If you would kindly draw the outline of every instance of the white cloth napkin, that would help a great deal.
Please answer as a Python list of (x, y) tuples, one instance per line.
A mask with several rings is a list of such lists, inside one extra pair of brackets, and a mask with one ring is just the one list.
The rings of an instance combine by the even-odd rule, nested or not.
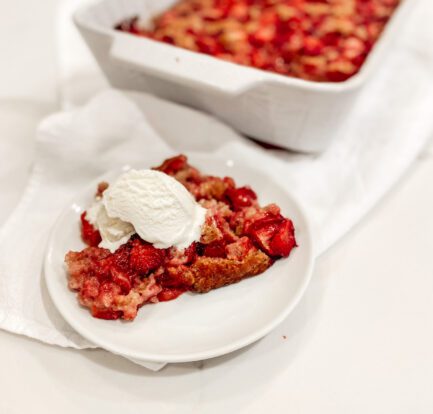
[[(422, 0), (381, 68), (366, 87), (343, 128), (343, 132), (328, 151), (316, 156), (295, 154), (282, 151), (265, 151), (241, 137), (211, 117), (149, 96), (134, 94), (126, 96), (119, 92), (107, 91), (93, 98), (86, 106), (49, 117), (40, 126), (37, 139), (37, 153), (32, 177), (20, 204), (0, 232), (0, 327), (16, 333), (23, 334), (51, 344), (79, 348), (94, 347), (70, 328), (55, 310), (48, 296), (41, 276), (45, 244), (53, 221), (75, 192), (102, 173), (126, 163), (141, 163), (146, 167), (177, 151), (209, 151), (221, 156), (241, 160), (257, 168), (263, 168), (298, 198), (303, 204), (312, 222), (318, 255), (325, 250), (348, 230), (395, 184), (429, 139), (433, 129), (433, 32), (429, 29), (433, 16), (433, 5), (427, 0)], [(80, 69), (73, 77), (70, 71), (65, 72), (74, 85), (85, 85), (90, 75), (79, 65)], [(142, 365), (155, 370), (165, 365), (136, 361)]]

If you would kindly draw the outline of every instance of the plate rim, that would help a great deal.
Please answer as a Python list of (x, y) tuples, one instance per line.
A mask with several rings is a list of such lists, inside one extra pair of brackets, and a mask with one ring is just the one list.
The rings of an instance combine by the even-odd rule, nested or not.
[[(64, 207), (53, 224), (49, 236), (44, 259), (44, 277), (49, 295), (56, 308), (68, 324), (80, 335), (95, 345), (104, 349), (114, 354), (137, 360), (161, 363), (177, 363), (199, 361), (225, 355), (245, 347), (259, 340), (268, 334), (284, 321), (299, 303), (305, 292), (311, 280), (315, 261), (314, 246), (310, 223), (301, 203), (288, 191), (279, 185), (274, 178), (261, 169), (256, 169), (236, 159), (236, 164), (260, 174), (266, 176), (273, 185), (279, 187), (286, 195), (290, 203), (297, 211), (303, 223), (304, 237), (308, 251), (306, 268), (304, 272), (305, 275), (301, 283), (289, 305), (285, 307), (283, 311), (273, 318), (260, 329), (233, 342), (210, 350), (178, 354), (162, 354), (142, 352), (126, 351), (102, 340), (89, 329), (78, 323), (62, 311), (63, 305), (55, 294), (54, 277), (50, 277), (55, 271), (50, 265), (53, 259), (55, 240), (54, 234), (59, 224), (68, 212), (75, 199), (89, 190), (106, 177), (113, 175), (117, 171), (121, 172), (128, 165), (110, 170), (101, 175), (77, 192)], [(210, 156), (200, 153), (188, 152), (187, 155), (194, 159), (202, 158), (203, 160), (210, 157), (214, 160), (226, 161), (221, 157), (214, 155)]]

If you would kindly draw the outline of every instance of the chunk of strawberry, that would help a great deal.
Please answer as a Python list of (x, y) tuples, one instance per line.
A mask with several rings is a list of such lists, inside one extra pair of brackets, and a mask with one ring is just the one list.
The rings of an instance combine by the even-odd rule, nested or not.
[(106, 257), (99, 260), (95, 260), (93, 264), (93, 271), (95, 275), (101, 283), (105, 281), (111, 281), (112, 277), (111, 273), (111, 269), (113, 266), (114, 256), (110, 254), (110, 255)]
[(200, 52), (212, 55), (214, 55), (220, 52), (221, 51), (221, 47), (218, 43), (216, 39), (213, 38), (208, 36), (201, 36), (196, 39), (196, 44)]
[(281, 224), (272, 238), (270, 244), (270, 251), (272, 252), (272, 256), (276, 256), (287, 257), (295, 246), (297, 246), (295, 236), (295, 230), (292, 221), (288, 219), (285, 219), (282, 224)]
[(226, 255), (226, 249), (225, 251), (226, 242), (223, 240), (218, 240), (206, 245), (203, 245), (202, 250), (202, 254), (203, 256), (212, 257), (225, 257)]
[(170, 158), (164, 161), (162, 165), (158, 166), (153, 169), (158, 170), (165, 173), (169, 175), (173, 175), (182, 170), (188, 166), (187, 162), (187, 158), (185, 155), (181, 154), (180, 155)]
[(125, 244), (121, 245), (115, 252), (112, 256), (112, 260), (115, 267), (122, 271), (127, 272), (129, 269), (130, 254), (131, 250), (131, 246), (130, 242)]
[(263, 218), (252, 223), (248, 228), (248, 234), (253, 242), (256, 246), (267, 254), (271, 256), (273, 255), (271, 245), (271, 241), (274, 236), (279, 228), (284, 219), (281, 215), (277, 216), (267, 216)]
[(181, 264), (189, 264), (193, 262), (196, 258), (197, 254), (196, 250), (197, 246), (197, 242), (193, 242), (190, 246), (184, 249), (183, 254), (182, 254), (184, 258)]
[(249, 187), (245, 186), (246, 187), (234, 188), (230, 188), (226, 191), (226, 195), (230, 202), (234, 211), (238, 211), (245, 207), (251, 206), (257, 199), (256, 193)]
[(128, 294), (132, 287), (130, 276), (125, 272), (120, 271), (120, 270), (115, 267), (111, 267), (112, 282), (121, 287), (122, 293), (123, 294)]
[(230, 177), (227, 176), (223, 178), (223, 181), (226, 185), (227, 189), (231, 189), (235, 188), (235, 184), (236, 186), (234, 179), (231, 177)]
[(147, 274), (161, 266), (165, 259), (165, 250), (157, 249), (150, 244), (143, 241), (137, 238), (132, 241), (132, 246), (129, 259), (130, 267), (135, 271), (143, 275)]
[(157, 296), (158, 300), (161, 302), (173, 300), (177, 298), (179, 296), (186, 291), (186, 289), (180, 288), (163, 288), (163, 289)]
[(86, 218), (86, 212), (81, 213), (81, 232), (82, 240), (89, 246), (95, 247), (98, 246), (101, 241), (102, 240), (99, 232)]
[(316, 38), (312, 36), (308, 36), (304, 38), (304, 42), (303, 49), (305, 54), (311, 56), (316, 56), (320, 55), (323, 51), (324, 45), (321, 40)]
[(110, 309), (99, 308), (95, 306), (92, 306), (91, 311), (93, 317), (106, 320), (117, 320), (121, 316), (121, 312)]

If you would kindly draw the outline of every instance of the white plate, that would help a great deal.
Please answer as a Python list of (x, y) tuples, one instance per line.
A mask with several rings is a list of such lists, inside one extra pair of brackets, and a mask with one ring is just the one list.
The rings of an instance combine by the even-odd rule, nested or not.
[[(263, 274), (205, 294), (186, 293), (173, 301), (143, 306), (133, 322), (99, 320), (92, 317), (88, 310), (79, 305), (75, 294), (68, 289), (64, 256), (70, 250), (80, 250), (84, 247), (79, 235), (79, 215), (92, 201), (97, 182), (90, 185), (73, 199), (57, 220), (51, 234), (45, 260), (45, 275), (49, 293), (57, 308), (68, 323), (85, 338), (103, 348), (129, 358), (159, 362), (181, 362), (201, 360), (225, 354), (250, 344), (264, 336), (285, 319), (299, 301), (307, 286), (311, 276), (313, 264), (313, 250), (309, 226), (300, 206), (280, 187), (267, 176), (262, 173), (239, 164), (209, 156), (190, 156), (191, 163), (206, 173), (221, 176), (228, 175), (234, 177), (238, 185), (249, 184), (256, 190), (262, 205), (275, 201), (281, 207), (283, 213), (293, 219), (299, 246), (293, 250), (289, 258), (278, 261)], [(96, 181), (111, 181), (119, 175), (120, 171), (112, 171)], [(137, 167), (146, 168), (150, 166), (144, 165)]]

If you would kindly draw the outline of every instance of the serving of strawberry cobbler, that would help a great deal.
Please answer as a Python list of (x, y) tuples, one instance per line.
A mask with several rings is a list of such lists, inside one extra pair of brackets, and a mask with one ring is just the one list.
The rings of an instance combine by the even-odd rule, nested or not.
[(162, 14), (156, 17), (151, 28), (137, 17), (126, 20), (117, 25), (116, 29), (213, 56), (232, 62), (303, 79), (322, 82), (342, 82), (358, 72), (401, 0), (180, 0)]
[[(276, 204), (260, 206), (255, 192), (249, 186), (238, 187), (232, 178), (205, 175), (189, 164), (184, 154), (166, 160), (151, 171), (163, 173), (163, 177), (171, 176), (197, 205), (199, 214), (203, 210), (203, 219), (197, 239), (186, 247), (161, 247), (161, 242), (145, 240), (137, 233), (144, 234), (136, 227), (125, 227), (122, 234), (127, 238), (117, 240), (116, 245), (109, 248), (102, 247), (106, 234), (93, 223), (91, 208), (81, 214), (81, 236), (87, 247), (78, 252), (68, 251), (65, 259), (69, 276), (69, 288), (77, 292), (80, 304), (88, 308), (94, 317), (102, 319), (115, 319), (134, 320), (141, 305), (172, 300), (187, 291), (201, 293), (240, 281), (245, 278), (261, 274), (278, 260), (287, 257), (296, 245), (294, 225), (291, 220), (283, 216)], [(116, 184), (100, 183), (95, 198), (98, 202), (105, 197), (109, 208), (110, 191)], [(118, 236), (121, 222), (113, 222), (113, 218), (109, 217), (110, 224)], [(137, 188), (137, 179), (131, 188)]]

